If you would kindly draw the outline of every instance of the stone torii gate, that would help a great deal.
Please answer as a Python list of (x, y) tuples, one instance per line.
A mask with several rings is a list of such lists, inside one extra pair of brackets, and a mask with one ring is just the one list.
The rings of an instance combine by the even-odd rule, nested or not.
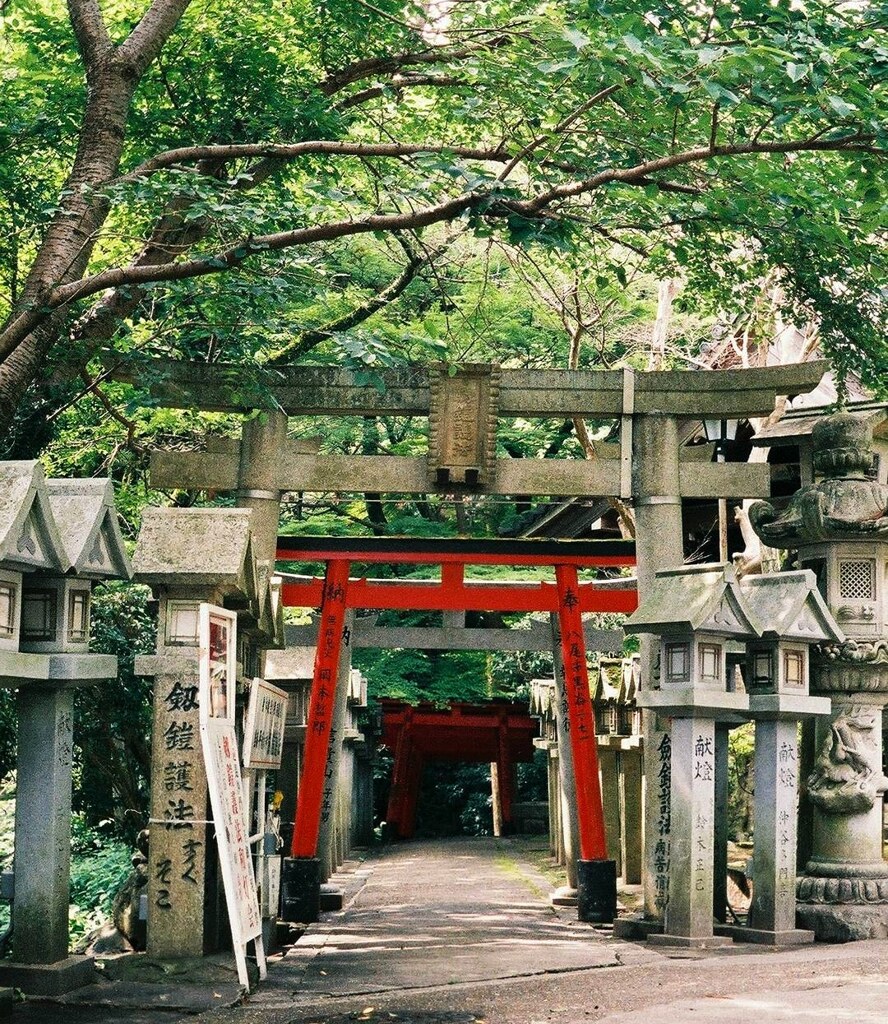
[[(112, 379), (147, 384), (156, 402), (164, 406), (249, 414), (265, 401), (273, 409), (246, 422), (241, 442), (208, 439), (206, 453), (152, 453), (151, 486), (236, 492), (238, 503), (253, 508), (258, 558), (273, 558), (281, 495), (288, 491), (317, 491), (575, 496), (616, 496), (635, 499), (639, 591), (642, 595), (658, 569), (681, 564), (684, 558), (681, 509), (682, 498), (749, 498), (770, 496), (768, 465), (701, 462), (680, 446), (679, 419), (769, 416), (779, 395), (797, 395), (814, 389), (828, 367), (824, 362), (741, 370), (632, 372), (503, 369), (497, 366), (422, 366), (360, 374), (339, 368), (297, 367), (275, 372), (267, 387), (245, 387), (232, 365), (150, 360), (110, 370)], [(428, 457), (360, 456), (323, 456), (286, 437), (288, 415), (374, 416), (381, 415), (429, 417)], [(619, 419), (620, 443), (598, 445), (595, 460), (496, 459), (496, 427), (498, 418), (559, 416)], [(645, 755), (648, 792), (657, 792), (664, 731), (653, 715), (647, 713)], [(646, 861), (663, 854), (663, 813), (646, 821)], [(645, 915), (653, 920), (663, 917), (649, 870), (645, 874)], [(642, 676), (647, 686), (653, 677), (652, 644), (643, 643)]]

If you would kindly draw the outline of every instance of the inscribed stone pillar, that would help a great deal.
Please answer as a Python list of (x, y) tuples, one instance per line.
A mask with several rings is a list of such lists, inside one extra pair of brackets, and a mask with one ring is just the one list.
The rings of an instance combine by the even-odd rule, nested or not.
[(754, 894), (748, 917), (749, 927), (775, 933), (789, 933), (795, 931), (796, 913), (795, 887), (796, 883), (796, 816), (798, 781), (797, 723), (793, 720), (756, 721), (755, 735), (755, 815)]
[(198, 957), (206, 952), (205, 911), (207, 868), (208, 799), (206, 773), (201, 748), (199, 721), (199, 681), (197, 648), (180, 648), (176, 658), (159, 656), (153, 660), (158, 669), (154, 678), (153, 744), (150, 813), (147, 951), (149, 956), (174, 957)]
[(664, 935), (649, 935), (649, 942), (656, 944), (695, 946), (726, 944), (730, 939), (713, 936), (713, 830), (715, 806), (715, 724), (710, 718), (681, 717), (672, 719), (671, 847), (668, 902), (666, 906)]
[(558, 774), (559, 778), (561, 831), (568, 888), (575, 891), (577, 885), (577, 860), (579, 856), (579, 829), (575, 780), (568, 718), (567, 699), (561, 653), (560, 630), (557, 615), (553, 615), (551, 619), (553, 639), (553, 653), (555, 688), (556, 730), (558, 746)]
[(47, 964), (65, 960), (68, 955), (68, 941), (73, 722), (73, 690), (60, 688), (46, 689), (28, 685), (17, 692), (18, 741), (15, 837), (15, 929), (13, 933), (13, 961), (25, 964)]
[(622, 875), (622, 854), (620, 808), (620, 776), (617, 749), (605, 744), (600, 745), (598, 750), (606, 841), (608, 857), (615, 861), (617, 876)]
[(641, 884), (642, 879), (643, 827), (643, 790), (642, 751), (635, 746), (630, 747), (626, 746), (621, 752), (620, 795), (621, 819), (623, 823), (623, 877), (627, 885)]
[[(679, 466), (679, 442), (677, 422), (672, 416), (638, 415), (635, 419), (633, 435), (633, 489), (635, 500), (637, 568), (639, 597), (643, 597), (657, 570), (681, 565), (684, 561)], [(670, 821), (668, 804), (669, 790), (662, 778), (668, 779), (669, 728), (655, 712), (645, 710), (643, 716), (645, 790), (654, 796), (646, 810), (644, 829), (644, 916), (655, 921), (662, 920), (667, 898), (665, 889), (669, 863)], [(644, 635), (641, 639), (641, 689), (657, 685), (657, 641)]]

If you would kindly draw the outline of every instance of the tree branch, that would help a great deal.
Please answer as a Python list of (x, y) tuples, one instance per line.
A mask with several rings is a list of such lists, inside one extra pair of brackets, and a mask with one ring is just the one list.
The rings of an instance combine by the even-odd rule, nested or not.
[(158, 154), (126, 174), (116, 179), (115, 184), (139, 180), (156, 171), (181, 164), (202, 161), (224, 161), (252, 157), (272, 158), (278, 160), (291, 160), (303, 156), (323, 153), (335, 155), (366, 157), (399, 157), (430, 153), (451, 152), (461, 157), (486, 161), (505, 161), (509, 155), (500, 148), (482, 148), (455, 146), (444, 144), (355, 143), (332, 140), (316, 140), (289, 144), (254, 143), (181, 147)]
[(748, 143), (720, 146), (713, 152), (703, 147), (643, 162), (630, 168), (608, 170), (587, 179), (555, 186), (526, 201), (507, 200), (490, 203), (490, 196), (482, 192), (470, 192), (418, 210), (386, 214), (373, 213), (364, 217), (246, 238), (218, 254), (168, 265), (125, 266), (111, 269), (49, 289), (41, 297), (41, 302), (24, 309), (10, 321), (0, 337), (0, 360), (6, 358), (30, 332), (42, 323), (58, 308), (108, 289), (127, 285), (196, 278), (234, 269), (246, 259), (263, 251), (280, 249), (377, 231), (405, 231), (452, 220), (483, 202), (486, 216), (499, 217), (517, 213), (529, 219), (537, 218), (558, 201), (584, 195), (612, 182), (635, 185), (657, 172), (684, 165), (740, 155), (813, 151), (871, 151), (870, 136), (857, 134), (834, 140), (802, 140), (768, 143)]
[(103, 56), (111, 50), (111, 41), (97, 0), (68, 0), (69, 18), (81, 53), (83, 57), (88, 79), (91, 78)]
[(118, 53), (122, 60), (130, 64), (136, 75), (140, 77), (160, 52), (169, 37), (175, 29), (191, 0), (153, 0), (150, 7), (126, 39), (118, 48)]

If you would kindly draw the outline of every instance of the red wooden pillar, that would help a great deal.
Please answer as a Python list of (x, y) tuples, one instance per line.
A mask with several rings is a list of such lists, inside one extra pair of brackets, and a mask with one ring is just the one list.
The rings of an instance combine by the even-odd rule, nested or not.
[(411, 749), (408, 762), (407, 781), (404, 803), (404, 816), (399, 823), (398, 833), (401, 838), (410, 839), (415, 835), (416, 823), (416, 815), (422, 772), (424, 764), (424, 756), (414, 743)]
[(336, 560), (327, 563), (321, 608), (320, 623), (307, 723), (302, 772), (299, 785), (291, 854), (299, 859), (316, 857), (330, 734), (333, 720), (339, 660), (345, 626), (346, 601), (350, 563)]
[(387, 824), (401, 837), (401, 825), (405, 819), (405, 810), (408, 787), (409, 764), (412, 748), (412, 718), (413, 708), (404, 708), (403, 718), (396, 742), (391, 786), (386, 814)]
[(572, 565), (556, 565), (556, 576), (559, 598), (559, 617), (570, 740), (576, 786), (580, 855), (584, 861), (605, 860), (607, 855), (594, 720), (592, 709), (576, 567)]
[(507, 725), (501, 721), (498, 732), (497, 764), (497, 780), (501, 819), (502, 818), (503, 834), (509, 835), (512, 831), (512, 806), (514, 797), (515, 767), (508, 745)]

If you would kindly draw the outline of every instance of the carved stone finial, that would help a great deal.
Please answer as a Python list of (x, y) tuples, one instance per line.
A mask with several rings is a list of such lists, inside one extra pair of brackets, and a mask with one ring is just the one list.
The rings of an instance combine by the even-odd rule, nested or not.
[(781, 512), (768, 502), (754, 502), (749, 509), (749, 519), (758, 536), (768, 545), (779, 548), (794, 547), (801, 543), (835, 539), (839, 540), (862, 535), (888, 536), (888, 487), (868, 477), (873, 455), (871, 426), (866, 420), (853, 414), (841, 412), (826, 417), (815, 426), (812, 435), (814, 468), (825, 479), (803, 487), (793, 495), (787, 507)]

